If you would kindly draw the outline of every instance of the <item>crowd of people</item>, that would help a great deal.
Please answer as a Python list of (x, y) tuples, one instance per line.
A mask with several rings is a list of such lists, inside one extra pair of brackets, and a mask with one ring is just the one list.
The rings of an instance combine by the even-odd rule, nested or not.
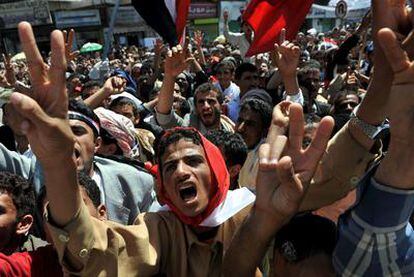
[(0, 68), (0, 96), (3, 124), (0, 128), (0, 276), (153, 276), (414, 276), (414, 234), (410, 223), (414, 207), (414, 150), (412, 140), (414, 129), (414, 62), (414, 24), (411, 20), (412, 12), (404, 1), (372, 0), (372, 9), (357, 25), (336, 28), (324, 34), (312, 29), (299, 33), (294, 41), (287, 41), (285, 28), (271, 52), (249, 57), (245, 56), (255, 35), (249, 25), (242, 22), (240, 34), (229, 31), (227, 11), (223, 13), (224, 33), (213, 41), (207, 41), (199, 30), (189, 35), (183, 45), (167, 45), (159, 38), (153, 48), (114, 46), (106, 59), (98, 52), (80, 54), (72, 49), (75, 31), (52, 31), (50, 53), (39, 52), (31, 25), (22, 21), (17, 27), (24, 57), (12, 58), (14, 53), (4, 53)]

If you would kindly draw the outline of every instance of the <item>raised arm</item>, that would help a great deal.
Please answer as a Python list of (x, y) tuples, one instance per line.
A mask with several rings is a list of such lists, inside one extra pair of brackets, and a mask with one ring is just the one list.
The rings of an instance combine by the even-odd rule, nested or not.
[[(372, 169), (361, 182), (361, 187), (357, 205), (340, 219), (339, 238), (334, 257), (334, 265), (338, 274), (352, 273), (357, 276), (413, 276), (414, 254), (414, 234), (409, 220), (414, 209), (414, 146), (412, 142), (414, 131), (414, 117), (412, 112), (414, 108), (414, 64), (400, 45), (395, 34), (391, 29), (386, 28), (379, 31), (378, 37), (393, 71), (394, 77), (388, 104), (387, 115), (390, 121), (391, 138), (388, 152), (376, 171)], [(365, 260), (360, 265), (356, 261), (361, 259)]]
[(230, 32), (228, 23), (229, 15), (228, 11), (224, 11), (223, 15), (224, 25), (223, 30), (223, 34), (225, 37), (228, 43), (232, 44), (234, 46), (238, 46), (240, 42), (240, 39), (245, 35), (241, 33), (236, 33)]
[(162, 39), (157, 39), (154, 46), (154, 52), (155, 54), (153, 68), (154, 66), (154, 73), (150, 81), (151, 84), (154, 84), (160, 74), (160, 65), (162, 60), (161, 55), (165, 48), (165, 46)]
[(157, 112), (161, 114), (169, 114), (172, 108), (174, 97), (174, 86), (176, 77), (187, 68), (189, 63), (192, 59), (187, 59), (186, 53), (181, 46), (182, 45), (178, 45), (167, 52), (167, 56), (165, 61), (164, 72), (165, 76), (162, 85), (158, 99)]
[(300, 48), (291, 43), (285, 39), (286, 35), (286, 30), (282, 28), (279, 44), (275, 44), (275, 47), (271, 54), (272, 62), (273, 66), (278, 68), (280, 74), (282, 78), (283, 82), (285, 86), (285, 93), (284, 97), (289, 101), (296, 102), (303, 105), (304, 101), (303, 96), (300, 90), (297, 75), (297, 69), (299, 64), (300, 54)]
[(91, 108), (92, 109), (94, 109), (100, 107), (105, 99), (109, 98), (111, 95), (115, 95), (123, 92), (124, 89), (126, 84), (126, 80), (122, 78), (117, 76), (114, 76), (109, 78), (105, 81), (104, 86), (95, 93), (84, 100), (85, 104)]
[[(302, 203), (300, 210), (310, 210), (317, 209), (330, 204), (344, 197), (357, 186), (360, 178), (379, 152), (375, 139), (362, 128), (361, 121), (372, 126), (371, 129), (382, 124), (385, 120), (387, 105), (391, 88), (393, 73), (378, 42), (376, 34), (380, 28), (388, 27), (397, 32), (403, 37), (407, 36), (406, 30), (411, 28), (407, 25), (409, 21), (407, 12), (405, 8), (405, 1), (373, 0), (372, 6), (375, 52), (374, 64), (375, 68), (373, 76), (366, 95), (356, 113), (356, 118), (352, 119), (331, 140), (310, 187)], [(405, 41), (405, 47), (413, 49), (414, 39)]]
[(203, 41), (204, 37), (202, 32), (199, 30), (198, 30), (194, 32), (194, 41), (196, 45), (198, 53), (198, 61), (200, 65), (206, 66), (207, 62), (206, 62), (202, 46), (203, 46)]
[(77, 181), (76, 164), (74, 158), (74, 136), (67, 121), (68, 99), (65, 84), (65, 76), (66, 64), (64, 38), (62, 32), (54, 31), (51, 36), (51, 43), (52, 55), (50, 68), (45, 67), (36, 43), (31, 26), (27, 22), (19, 23), (18, 28), (20, 40), (28, 62), (33, 92), (30, 97), (19, 93), (13, 93), (10, 100), (13, 106), (23, 119), (20, 126), (21, 130), (27, 137), (34, 153), (42, 165), (45, 179), (44, 179), (50, 202), (50, 208), (51, 216), (56, 224), (61, 225), (67, 224), (79, 210), (82, 201), (78, 189)]

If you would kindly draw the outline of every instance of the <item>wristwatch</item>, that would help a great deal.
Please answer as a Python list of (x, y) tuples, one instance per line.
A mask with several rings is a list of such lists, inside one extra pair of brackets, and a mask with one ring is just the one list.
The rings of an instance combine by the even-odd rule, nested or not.
[(355, 115), (353, 116), (351, 115), (350, 123), (348, 124), (358, 126), (367, 137), (373, 140), (375, 140), (377, 135), (383, 130), (387, 127), (385, 123), (383, 123), (377, 126), (369, 124), (364, 121), (360, 119), (356, 116)]

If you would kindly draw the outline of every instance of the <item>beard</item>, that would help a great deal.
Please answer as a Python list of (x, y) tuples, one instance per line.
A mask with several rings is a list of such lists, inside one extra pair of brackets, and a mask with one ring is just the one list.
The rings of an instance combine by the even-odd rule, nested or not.
[(213, 108), (213, 118), (214, 119), (205, 121), (203, 117), (201, 117), (201, 120), (205, 127), (210, 128), (220, 124), (221, 113), (219, 109), (215, 108)]
[(90, 160), (84, 161), (77, 167), (78, 172), (82, 172), (88, 176), (92, 176), (93, 174), (93, 156)]

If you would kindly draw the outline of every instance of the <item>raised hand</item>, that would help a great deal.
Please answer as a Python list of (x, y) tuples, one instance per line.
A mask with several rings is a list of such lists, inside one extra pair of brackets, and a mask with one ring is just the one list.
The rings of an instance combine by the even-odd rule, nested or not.
[[(167, 56), (165, 60), (164, 71), (164, 73), (170, 77), (176, 78), (174, 77), (176, 77), (186, 69), (188, 68), (189, 64), (193, 59), (194, 58), (187, 58), (187, 53), (183, 49), (182, 45), (177, 45), (167, 52)], [(184, 49), (188, 49), (188, 41), (184, 47)]]
[(314, 174), (318, 164), (324, 153), (331, 135), (334, 125), (334, 120), (330, 117), (326, 117), (322, 119), (311, 143), (306, 149), (303, 149), (304, 128), (305, 124), (303, 110), (300, 104), (291, 104), (289, 111), (289, 129), (288, 142), (284, 154), (290, 156), (294, 164), (295, 171), (305, 187), (309, 184)]
[(390, 128), (391, 138), (388, 153), (382, 161), (375, 175), (375, 179), (379, 182), (399, 189), (408, 190), (412, 190), (414, 174), (413, 166), (414, 162), (414, 148), (412, 142), (412, 138), (414, 134), (414, 113), (413, 115), (414, 103), (413, 91), (414, 87), (414, 63), (408, 56), (406, 52), (402, 49), (395, 33), (389, 28), (379, 30), (378, 39), (394, 75), (392, 86), (387, 105), (386, 114), (390, 121)]
[[(255, 207), (259, 213), (263, 213), (269, 222), (269, 224), (285, 222), (289, 218), (296, 212), (303, 194), (303, 188), (299, 179), (294, 176), (291, 158), (285, 157), (279, 160), (287, 142), (287, 138), (284, 134), (286, 130), (287, 121), (286, 114), (286, 109), (290, 104), (288, 101), (283, 103), (274, 108), (272, 121), (266, 141), (259, 149), (259, 169), (256, 184), (256, 193), (257, 197)], [(268, 218), (272, 216), (273, 220)]]
[(75, 33), (75, 32), (72, 28), (69, 32), (68, 34), (66, 30), (63, 31), (63, 35), (65, 39), (65, 54), (67, 63), (68, 63), (72, 61), (78, 56), (80, 52), (78, 51), (73, 51), (72, 53), (73, 40)]
[(279, 135), (285, 135), (288, 129), (289, 123), (289, 110), (290, 106), (292, 103), (288, 101), (282, 101), (273, 108), (272, 117), (272, 122), (268, 132), (268, 137), (272, 137), (273, 138), (278, 136)]
[(297, 68), (299, 63), (300, 55), (300, 48), (292, 43), (291, 43), (285, 39), (286, 35), (286, 30), (282, 28), (279, 44), (275, 44), (275, 47), (271, 54), (273, 65), (278, 67), (281, 74), (285, 76), (296, 75)]
[(229, 13), (226, 9), (223, 13), (223, 16), (224, 22), (228, 22), (229, 14)]
[(22, 22), (18, 26), (19, 35), (24, 53), (25, 52), (33, 90), (30, 97), (19, 93), (13, 93), (10, 100), (14, 108), (23, 119), (20, 125), (20, 129), (27, 137), (34, 153), (41, 162), (43, 166), (48, 165), (55, 165), (58, 160), (65, 161), (71, 158), (73, 154), (74, 142), (74, 136), (70, 128), (67, 120), (68, 100), (65, 83), (66, 58), (65, 55), (65, 44), (62, 32), (58, 31), (51, 32), (51, 48), (52, 52), (50, 69), (46, 67), (38, 50), (32, 29), (30, 24), (26, 22)]
[(414, 128), (414, 117), (412, 113), (414, 106), (414, 98), (412, 92), (414, 88), (414, 62), (411, 62), (407, 54), (401, 47), (394, 32), (390, 29), (386, 28), (381, 30), (378, 34), (379, 41), (381, 45), (394, 74), (394, 78), (388, 103), (387, 114), (390, 120), (391, 131), (394, 138), (406, 139), (411, 138), (412, 128), (407, 128), (407, 125), (401, 123), (408, 123)]
[(198, 49), (201, 49), (203, 44), (204, 35), (203, 34), (200, 30), (196, 30), (194, 33), (194, 40), (196, 45)]
[(165, 48), (165, 46), (162, 39), (156, 39), (154, 46), (154, 52), (156, 55), (160, 55), (161, 53)]
[(122, 93), (126, 85), (126, 80), (123, 78), (116, 76), (115, 76), (108, 78), (105, 82), (103, 88), (104, 92), (108, 95), (113, 95), (117, 94)]
[(15, 72), (11, 63), (11, 56), (8, 54), (2, 54), (4, 63), (5, 65), (6, 72), (5, 73), (5, 79), (8, 85), (10, 86), (14, 86), (16, 82)]

